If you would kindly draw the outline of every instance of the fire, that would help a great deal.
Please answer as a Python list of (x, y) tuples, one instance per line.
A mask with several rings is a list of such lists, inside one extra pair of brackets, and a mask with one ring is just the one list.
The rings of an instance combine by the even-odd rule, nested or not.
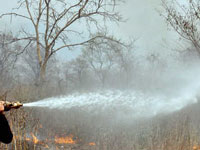
[(73, 135), (69, 135), (71, 136), (61, 137), (57, 137), (56, 135), (55, 139), (55, 143), (62, 144), (74, 144), (77, 142), (73, 140)]
[(39, 141), (36, 136), (32, 133), (31, 134), (32, 138), (33, 136), (33, 143), (36, 144), (39, 142)]
[(193, 146), (193, 150), (197, 150), (198, 149), (197, 146)]
[(31, 139), (27, 137), (24, 139), (27, 141), (31, 141)]
[(193, 150), (200, 150), (200, 146), (193, 146)]
[(95, 146), (97, 144), (93, 142), (90, 142), (89, 145), (91, 146)]

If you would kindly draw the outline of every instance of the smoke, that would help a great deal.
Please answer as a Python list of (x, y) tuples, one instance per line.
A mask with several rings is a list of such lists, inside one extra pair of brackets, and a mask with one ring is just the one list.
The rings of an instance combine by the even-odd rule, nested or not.
[(195, 62), (190, 66), (177, 64), (164, 71), (157, 68), (157, 72), (147, 70), (143, 73), (146, 75), (141, 77), (143, 80), (137, 83), (138, 87), (137, 89), (121, 90), (116, 90), (112, 89), (108, 90), (99, 90), (85, 93), (75, 93), (58, 97), (53, 97), (30, 103), (23, 104), (26, 110), (31, 109), (35, 110), (33, 115), (40, 118), (40, 121), (43, 126), (42, 132), (40, 132), (40, 136), (46, 136), (45, 134), (52, 131), (59, 135), (64, 132), (71, 133), (75, 136), (77, 136), (81, 139), (85, 139), (89, 141), (94, 139), (94, 137), (99, 139), (105, 134), (110, 137), (120, 136), (122, 132), (126, 135), (125, 138), (131, 138), (127, 135), (135, 136), (138, 134), (145, 132), (147, 135), (150, 129), (148, 125), (158, 116), (163, 118), (167, 118), (165, 116), (178, 111), (191, 104), (195, 104), (198, 102), (200, 83), (200, 79), (198, 75), (200, 71), (198, 67), (199, 63)]
[(198, 93), (200, 89), (200, 76), (199, 78), (200, 70), (199, 65), (200, 63), (198, 58), (192, 55), (190, 58), (191, 61), (187, 63), (183, 61), (179, 60), (172, 60), (169, 56), (167, 61), (164, 61), (165, 57), (161, 58), (158, 60), (151, 62), (143, 60), (141, 65), (138, 65), (132, 78), (133, 82), (132, 88), (119, 90), (115, 89), (101, 89), (93, 91), (80, 93), (80, 92), (74, 93), (57, 97), (53, 97), (45, 99), (30, 103), (24, 104), (24, 107), (38, 108), (42, 108), (49, 109), (49, 111), (63, 111), (78, 110), (82, 113), (83, 112), (92, 116), (97, 115), (108, 116), (105, 114), (109, 114), (115, 118), (130, 118), (134, 120), (141, 118), (150, 118), (160, 114), (164, 114), (173, 112), (181, 109), (185, 107), (189, 104), (197, 103), (199, 97)]
[(78, 109), (89, 114), (99, 114), (110, 113), (114, 116), (128, 116), (133, 119), (144, 118), (152, 117), (162, 113), (163, 114), (173, 112), (181, 109), (189, 104), (196, 103), (198, 98), (198, 94), (200, 87), (200, 77), (197, 75), (200, 73), (199, 64), (198, 62), (194, 62), (189, 65), (183, 63), (179, 63), (170, 62), (174, 65), (167, 68), (162, 69), (157, 66), (152, 67), (148, 66), (142, 69), (143, 76), (139, 74), (135, 79), (134, 84), (136, 84), (133, 88), (125, 90), (118, 90), (114, 89), (106, 90), (99, 90), (91, 92), (79, 93), (74, 93), (69, 95), (57, 97), (53, 97), (45, 99), (30, 103), (24, 104), (25, 107), (36, 107), (45, 108), (59, 110), (65, 110)]

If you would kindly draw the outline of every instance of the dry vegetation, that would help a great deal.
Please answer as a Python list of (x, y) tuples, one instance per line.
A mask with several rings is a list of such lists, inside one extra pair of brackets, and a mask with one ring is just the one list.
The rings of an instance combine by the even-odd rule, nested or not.
[[(52, 149), (61, 150), (65, 149), (84, 150), (194, 150), (200, 148), (200, 118), (198, 114), (200, 113), (199, 106), (200, 108), (200, 103), (191, 105), (179, 111), (165, 115), (160, 115), (150, 119), (135, 120), (125, 119), (118, 120), (113, 116), (105, 113), (103, 114), (89, 114), (77, 109), (71, 109), (66, 111), (60, 110), (25, 109), (13, 110), (6, 114), (14, 134), (14, 138), (11, 144), (7, 145), (1, 144), (0, 149), (17, 150), (27, 150), (31, 149), (36, 150), (43, 150)], [(16, 99), (22, 100), (18, 96)], [(23, 93), (19, 95), (23, 97)]]
[[(35, 30), (35, 33), (23, 30), (16, 37), (11, 33), (0, 32), (0, 95), (4, 95), (1, 99), (10, 101), (15, 100), (26, 102), (33, 101), (48, 97), (79, 91), (83, 92), (101, 88), (134, 89), (142, 89), (151, 93), (155, 89), (159, 89), (164, 90), (165, 85), (168, 87), (175, 80), (167, 79), (173, 75), (166, 74), (165, 69), (170, 67), (166, 61), (166, 56), (163, 58), (154, 53), (144, 58), (135, 57), (133, 48), (131, 44), (125, 44), (99, 29), (107, 29), (99, 21), (107, 20), (117, 22), (123, 18), (116, 12), (110, 11), (110, 7), (114, 8), (118, 1), (112, 0), (81, 0), (74, 3), (69, 3), (63, 0), (57, 0), (55, 4), (48, 0), (36, 0), (32, 1), (24, 0), (20, 0), (18, 9), (25, 8), (27, 12), (26, 16), (17, 13), (10, 13), (2, 14), (0, 17), (14, 15), (31, 21), (32, 26)], [(186, 107), (179, 111), (165, 115), (160, 115), (150, 119), (133, 120), (125, 118), (116, 119), (114, 114), (107, 113), (101, 114), (90, 114), (75, 108), (67, 110), (27, 109), (13, 110), (5, 113), (8, 119), (14, 135), (12, 143), (8, 145), (0, 144), (0, 149), (11, 150), (88, 150), (196, 150), (200, 150), (200, 103)], [(188, 62), (199, 60), (196, 56), (200, 53), (199, 32), (200, 9), (198, 1), (190, 0), (188, 4), (190, 8), (179, 6), (185, 13), (183, 15), (173, 7), (176, 3), (169, 5), (163, 0), (163, 4), (166, 14), (163, 15), (169, 23), (181, 37), (191, 42), (194, 52), (190, 58), (186, 53)], [(60, 62), (56, 52), (64, 48), (70, 49), (76, 45), (81, 46), (82, 54), (73, 60), (66, 62)], [(88, 33), (83, 29), (79, 31), (70, 29), (74, 22), (79, 26), (82, 18), (88, 26)], [(83, 33), (88, 36), (87, 39), (80, 39)], [(75, 37), (79, 40), (73, 43)], [(172, 90), (182, 88), (177, 86)], [(100, 32), (93, 33), (93, 29)], [(65, 9), (55, 9), (61, 7)], [(182, 82), (176, 78), (176, 81)], [(42, 28), (46, 30), (39, 30)]]

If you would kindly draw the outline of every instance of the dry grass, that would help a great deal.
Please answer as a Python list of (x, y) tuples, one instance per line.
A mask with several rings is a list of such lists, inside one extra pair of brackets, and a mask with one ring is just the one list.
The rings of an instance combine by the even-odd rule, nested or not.
[[(11, 144), (8, 145), (0, 144), (0, 149), (11, 150), (48, 150), (46, 149), (57, 150), (98, 150), (200, 150), (200, 103), (186, 107), (182, 110), (166, 115), (161, 115), (151, 119), (140, 120), (136, 122), (128, 120), (115, 120), (115, 118), (110, 117), (105, 113), (104, 115), (100, 114), (94, 115), (76, 109), (72, 109), (67, 111), (49, 110), (41, 110), (39, 109), (35, 110), (27, 109), (13, 110), (6, 114), (14, 134), (14, 138)], [(77, 142), (74, 144), (63, 144), (55, 143), (54, 136), (66, 136), (69, 135), (73, 135), (73, 140)], [(26, 101), (26, 99), (31, 98), (32, 94), (27, 94), (32, 90), (28, 91), (28, 89), (24, 95), (19, 91), (13, 92), (13, 97), (20, 100)], [(30, 133), (32, 133), (38, 138), (39, 142), (34, 143), (33, 138)], [(20, 91), (24, 91), (22, 87)], [(90, 143), (94, 143), (91, 146)]]

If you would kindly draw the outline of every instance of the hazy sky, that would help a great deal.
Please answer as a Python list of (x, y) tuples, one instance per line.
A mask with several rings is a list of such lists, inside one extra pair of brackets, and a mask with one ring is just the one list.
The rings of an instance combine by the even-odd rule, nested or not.
[(128, 21), (125, 23), (121, 24), (120, 28), (120, 32), (125, 36), (132, 36), (140, 39), (138, 41), (138, 46), (142, 48), (143, 49), (160, 49), (161, 45), (162, 39), (171, 39), (173, 35), (171, 35), (172, 33), (167, 30), (167, 26), (165, 21), (164, 20), (159, 14), (158, 10), (161, 10), (161, 4), (160, 0), (127, 0), (127, 3), (121, 8), (122, 12), (127, 19), (128, 17)]
[[(109, 29), (114, 30), (110, 32), (112, 32), (124, 39), (129, 39), (130, 37), (137, 38), (138, 38), (137, 45), (138, 49), (141, 49), (149, 51), (159, 50), (161, 47), (162, 39), (171, 39), (173, 35), (168, 31), (167, 32), (167, 27), (165, 22), (163, 19), (156, 10), (161, 8), (160, 0), (127, 0), (126, 4), (122, 4), (120, 7), (120, 10), (123, 16), (129, 20), (125, 23), (121, 23), (119, 27), (113, 27)], [(0, 13), (10, 11), (12, 7), (14, 7), (16, 3), (11, 0), (3, 0), (5, 1), (1, 2), (0, 9)], [(19, 21), (14, 23), (13, 27), (15, 28), (20, 26), (24, 24), (19, 20)], [(0, 21), (1, 29), (4, 29), (8, 27), (8, 25), (4, 23), (2, 25), (2, 20)], [(8, 22), (9, 24), (9, 19)]]

